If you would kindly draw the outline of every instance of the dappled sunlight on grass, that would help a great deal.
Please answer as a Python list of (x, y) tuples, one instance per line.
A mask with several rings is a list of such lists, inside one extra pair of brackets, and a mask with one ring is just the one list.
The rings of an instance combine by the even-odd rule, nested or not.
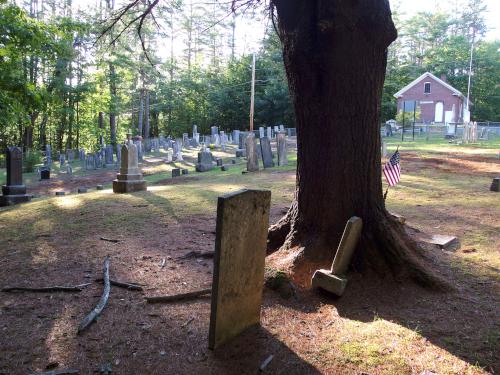
[(55, 198), (54, 197), (53, 203), (58, 207), (62, 209), (75, 209), (79, 207), (83, 204), (83, 199), (80, 198), (80, 196), (70, 195), (66, 196), (63, 196)]
[(429, 364), (434, 363), (436, 359), (436, 352), (439, 352), (439, 373), (462, 374), (476, 374), (478, 369), (445, 350), (434, 345), (421, 335), (417, 323), (413, 329), (405, 327), (393, 322), (382, 319), (376, 317), (372, 322), (364, 322), (343, 318), (338, 319), (333, 327), (324, 332), (324, 339), (320, 349), (320, 361), (339, 360), (344, 363), (356, 365), (369, 372), (375, 371), (384, 374), (399, 374), (412, 373), (414, 368), (429, 368)]

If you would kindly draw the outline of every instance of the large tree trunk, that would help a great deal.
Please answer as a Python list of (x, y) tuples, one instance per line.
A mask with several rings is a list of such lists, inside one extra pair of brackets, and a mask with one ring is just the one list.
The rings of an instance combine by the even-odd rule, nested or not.
[(269, 233), (270, 247), (293, 255), (294, 266), (297, 271), (304, 262), (317, 262), (326, 264), (332, 260), (347, 220), (354, 215), (362, 218), (364, 225), (362, 236), (356, 255), (356, 264), (363, 269), (369, 268), (384, 273), (389, 269), (398, 274), (403, 273), (425, 284), (436, 285), (440, 280), (427, 273), (425, 260), (416, 243), (409, 238), (400, 224), (386, 211), (382, 191), (379, 119), (381, 96), (385, 73), (387, 48), (397, 35), (391, 17), (388, 0), (362, 0), (356, 1), (334, 0), (273, 0), (278, 16), (280, 37), (283, 45), (283, 53), (290, 91), (295, 108), (298, 144), (296, 198), (287, 215), (271, 228)]

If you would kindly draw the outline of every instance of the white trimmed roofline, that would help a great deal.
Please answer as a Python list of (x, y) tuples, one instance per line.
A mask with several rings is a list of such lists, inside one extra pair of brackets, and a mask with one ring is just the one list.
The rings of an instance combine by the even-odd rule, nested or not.
[(398, 98), (402, 96), (402, 94), (412, 87), (420, 82), (424, 79), (428, 77), (433, 79), (447, 88), (453, 92), (453, 93), (462, 97), (465, 99), (465, 97), (461, 92), (450, 85), (444, 81), (435, 76), (431, 73), (429, 72), (425, 72), (419, 77), (393, 95), (394, 97)]

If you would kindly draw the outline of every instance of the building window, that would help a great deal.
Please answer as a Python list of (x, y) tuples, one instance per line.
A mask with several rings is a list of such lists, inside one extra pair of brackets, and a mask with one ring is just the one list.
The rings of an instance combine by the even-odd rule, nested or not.
[(430, 94), (431, 92), (431, 86), (430, 82), (425, 82), (424, 85), (424, 94)]

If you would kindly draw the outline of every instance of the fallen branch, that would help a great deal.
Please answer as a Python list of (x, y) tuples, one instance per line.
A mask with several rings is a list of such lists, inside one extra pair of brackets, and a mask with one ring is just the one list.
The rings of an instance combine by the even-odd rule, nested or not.
[(79, 370), (75, 369), (64, 369), (62, 370), (54, 370), (38, 373), (32, 373), (28, 375), (64, 375), (75, 374), (79, 374)]
[(190, 319), (181, 325), (182, 328), (186, 327), (188, 325), (193, 321), (194, 321), (194, 319), (196, 318), (192, 317)]
[(106, 256), (104, 264), (104, 274), (103, 278), (104, 282), (104, 290), (102, 295), (97, 305), (83, 320), (80, 324), (78, 328), (78, 335), (82, 332), (94, 321), (97, 316), (101, 313), (105, 306), (109, 297), (110, 291), (109, 268), (110, 264), (110, 260), (109, 256)]
[(197, 251), (191, 251), (184, 255), (177, 258), (177, 259), (181, 259), (200, 258), (213, 258), (214, 256), (214, 251), (203, 252)]
[(212, 290), (211, 288), (192, 292), (180, 294), (166, 296), (162, 296), (146, 297), (146, 301), (149, 303), (153, 303), (172, 302), (182, 300), (195, 299), (204, 296), (210, 295)]
[(100, 241), (101, 240), (109, 242), (116, 243), (120, 242), (120, 240), (116, 239), (112, 239), (104, 237), (100, 237)]
[(32, 292), (79, 292), (83, 290), (87, 286), (91, 285), (91, 283), (85, 283), (87, 284), (82, 284), (74, 286), (60, 286), (38, 287), (6, 287), (1, 289), (1, 291), (6, 292), (25, 292), (23, 291)]
[[(114, 286), (120, 287), (131, 290), (142, 291), (143, 289), (141, 285), (136, 283), (131, 283), (118, 281), (116, 280), (110, 279), (110, 284)], [(103, 283), (103, 279), (102, 278), (99, 278), (95, 279), (96, 282)]]

